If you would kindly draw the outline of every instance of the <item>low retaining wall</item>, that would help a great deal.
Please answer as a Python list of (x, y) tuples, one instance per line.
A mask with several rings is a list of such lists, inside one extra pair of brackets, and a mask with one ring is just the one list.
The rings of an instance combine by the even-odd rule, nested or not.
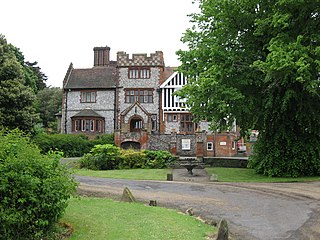
[(204, 157), (203, 159), (203, 163), (212, 167), (228, 167), (241, 168), (245, 168), (247, 167), (248, 159), (247, 157)]

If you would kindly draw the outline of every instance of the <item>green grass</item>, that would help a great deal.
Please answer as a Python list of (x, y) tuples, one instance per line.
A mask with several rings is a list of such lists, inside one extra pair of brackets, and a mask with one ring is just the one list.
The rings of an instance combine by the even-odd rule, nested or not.
[[(212, 174), (218, 175), (218, 181), (223, 182), (291, 182), (314, 181), (320, 181), (320, 176), (316, 177), (301, 177), (297, 178), (285, 177), (270, 177), (261, 175), (256, 173), (253, 169), (241, 168), (206, 168), (207, 172), (211, 175)], [(170, 169), (135, 169), (113, 170), (96, 171), (92, 170), (84, 169), (75, 169), (75, 174), (85, 176), (99, 177), (108, 178), (129, 179), (136, 180), (156, 180), (165, 181), (168, 173), (172, 173)]]
[(130, 179), (137, 180), (163, 180), (163, 181), (167, 179), (167, 174), (172, 172), (171, 171), (170, 169), (133, 169), (115, 170), (111, 170), (97, 171), (85, 169), (76, 169), (74, 174), (85, 176), (99, 177), (106, 178)]
[(211, 175), (211, 174), (215, 174), (218, 175), (218, 181), (221, 182), (292, 182), (313, 181), (318, 181), (320, 180), (320, 176), (316, 177), (301, 177), (297, 178), (287, 177), (286, 178), (282, 177), (270, 177), (261, 175), (256, 173), (253, 169), (241, 168), (206, 168), (207, 172)]
[(163, 240), (167, 239), (184, 240), (205, 239), (208, 234), (216, 231), (215, 227), (207, 225), (188, 215), (180, 214), (175, 211), (159, 207), (152, 207), (146, 206), (140, 203), (134, 203), (116, 202), (110, 199), (94, 198), (75, 198), (71, 200), (62, 221), (67, 223), (74, 227), (73, 235), (67, 240), (106, 240)]

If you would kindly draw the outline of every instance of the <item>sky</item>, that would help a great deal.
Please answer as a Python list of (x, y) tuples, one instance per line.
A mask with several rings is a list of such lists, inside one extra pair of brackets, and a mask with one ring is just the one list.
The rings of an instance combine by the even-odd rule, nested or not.
[(21, 49), (26, 61), (32, 62), (36, 61), (44, 74), (48, 77), (47, 86), (62, 87), (63, 79), (70, 63), (73, 63), (74, 68), (93, 68), (93, 48), (107, 46), (111, 48), (110, 56), (111, 60), (116, 60), (116, 53), (121, 50), (129, 54), (138, 53), (153, 53), (157, 51), (163, 51), (166, 66), (176, 66), (180, 64), (175, 52), (180, 49), (186, 50), (187, 48), (180, 40), (187, 28), (191, 27), (189, 14), (199, 11), (197, 4), (192, 4), (193, 0), (50, 0), (10, 0), (1, 2), (0, 27), (0, 33), (6, 36), (7, 42)]

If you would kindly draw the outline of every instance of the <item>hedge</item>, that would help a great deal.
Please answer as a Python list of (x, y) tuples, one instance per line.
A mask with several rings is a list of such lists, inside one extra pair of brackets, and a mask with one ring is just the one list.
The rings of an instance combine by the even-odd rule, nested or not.
[(42, 153), (46, 153), (52, 150), (56, 150), (64, 152), (64, 157), (81, 157), (85, 154), (90, 152), (90, 151), (95, 145), (102, 144), (114, 144), (113, 134), (107, 134), (99, 135), (95, 140), (89, 140), (86, 135), (76, 134), (50, 134), (42, 133), (35, 136), (33, 140), (40, 148)]

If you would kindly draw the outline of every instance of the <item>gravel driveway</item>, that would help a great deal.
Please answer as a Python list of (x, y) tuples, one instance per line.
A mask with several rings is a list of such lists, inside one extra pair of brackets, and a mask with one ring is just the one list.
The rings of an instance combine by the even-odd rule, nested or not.
[(121, 196), (124, 188), (128, 186), (135, 198), (139, 201), (148, 203), (151, 200), (156, 200), (159, 206), (177, 209), (185, 212), (187, 208), (192, 208), (195, 215), (209, 221), (219, 221), (222, 217), (228, 221), (232, 237), (232, 239), (251, 240), (251, 239), (272, 240), (288, 239), (293, 240), (313, 240), (320, 239), (320, 182), (296, 183), (240, 183), (200, 182), (200, 183), (192, 181), (187, 182), (143, 181), (99, 178), (79, 176), (75, 178), (80, 182), (79, 193), (85, 195), (104, 197), (109, 197), (118, 200)]

